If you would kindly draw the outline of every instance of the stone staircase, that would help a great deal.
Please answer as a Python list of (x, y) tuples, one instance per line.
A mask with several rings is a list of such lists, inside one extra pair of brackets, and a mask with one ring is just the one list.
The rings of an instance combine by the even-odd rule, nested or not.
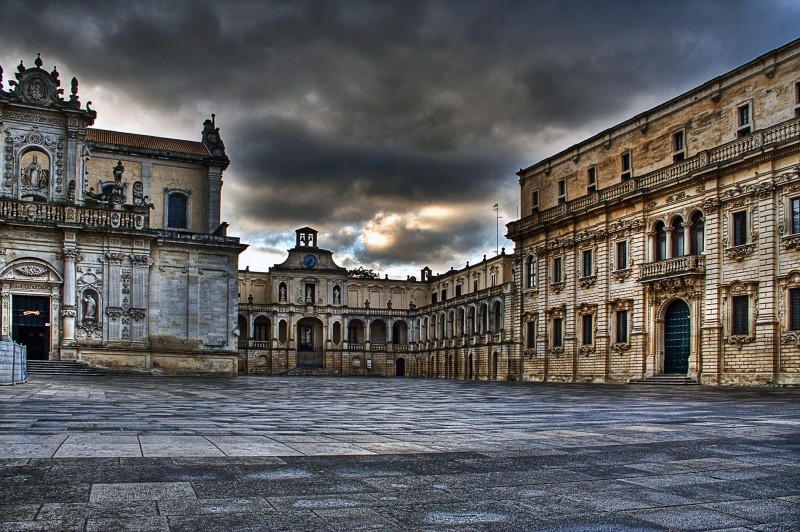
[(288, 371), (283, 375), (292, 376), (334, 376), (335, 374), (333, 370), (328, 368), (300, 368), (296, 367)]
[(661, 374), (639, 379), (631, 380), (628, 384), (643, 385), (700, 385), (697, 381), (684, 375)]
[(28, 375), (104, 375), (105, 373), (80, 361), (68, 360), (58, 361), (60, 360), (27, 360)]

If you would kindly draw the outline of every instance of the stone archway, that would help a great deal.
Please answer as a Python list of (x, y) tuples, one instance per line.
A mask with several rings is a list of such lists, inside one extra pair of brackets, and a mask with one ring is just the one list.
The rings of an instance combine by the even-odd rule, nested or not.
[(322, 368), (324, 365), (324, 342), (323, 323), (317, 318), (307, 317), (300, 319), (297, 323), (297, 367), (306, 368)]
[[(2, 335), (11, 337), (20, 343), (29, 346), (28, 357), (36, 359), (61, 359), (59, 349), (61, 342), (61, 316), (64, 320), (64, 341), (74, 342), (74, 334), (75, 306), (61, 307), (63, 278), (52, 265), (43, 260), (31, 257), (18, 259), (10, 263), (0, 271), (0, 291), (2, 295)], [(68, 304), (69, 297), (63, 303)], [(74, 298), (74, 287), (72, 293)]]
[(406, 368), (405, 359), (402, 357), (397, 358), (395, 363), (396, 369), (395, 375), (398, 377), (404, 377), (406, 374)]

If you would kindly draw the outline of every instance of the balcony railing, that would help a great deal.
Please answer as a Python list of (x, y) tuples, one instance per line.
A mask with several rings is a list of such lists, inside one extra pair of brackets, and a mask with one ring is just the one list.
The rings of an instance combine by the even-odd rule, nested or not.
[(508, 224), (508, 234), (510, 238), (524, 233), (536, 227), (569, 214), (577, 213), (610, 200), (614, 200), (638, 191), (652, 189), (688, 175), (709, 165), (714, 165), (738, 158), (748, 152), (800, 137), (800, 118), (796, 118), (763, 130), (756, 131), (752, 134), (699, 153), (693, 157), (597, 191), (593, 193), (533, 214)]
[(688, 275), (701, 275), (705, 273), (705, 255), (691, 255), (673, 258), (661, 261), (643, 264), (639, 266), (639, 282), (643, 282), (660, 279)]

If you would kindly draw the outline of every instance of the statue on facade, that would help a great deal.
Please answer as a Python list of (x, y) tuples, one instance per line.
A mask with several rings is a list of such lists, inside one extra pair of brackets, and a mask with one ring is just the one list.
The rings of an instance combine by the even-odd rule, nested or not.
[(22, 171), (22, 184), (34, 187), (38, 187), (42, 172), (42, 165), (39, 164), (39, 157), (34, 154), (32, 162)]
[(282, 301), (286, 301), (287, 294), (286, 287), (285, 285), (281, 285), (279, 289), (279, 300)]
[(333, 304), (337, 304), (341, 303), (341, 291), (339, 287), (340, 286), (335, 286), (333, 290)]
[(84, 312), (83, 317), (84, 321), (96, 321), (96, 311), (97, 303), (95, 299), (89, 292), (85, 293), (83, 298), (84, 306)]

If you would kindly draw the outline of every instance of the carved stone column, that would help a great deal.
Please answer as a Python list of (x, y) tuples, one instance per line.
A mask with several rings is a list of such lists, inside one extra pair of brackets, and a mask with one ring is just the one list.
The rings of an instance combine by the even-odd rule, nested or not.
[(76, 262), (80, 259), (80, 255), (76, 249), (65, 249), (63, 253), (64, 267), (64, 275), (63, 296), (61, 309), (62, 327), (62, 345), (68, 346), (74, 345), (75, 339), (75, 324), (77, 312), (76, 303)]
[(5, 289), (0, 292), (0, 294), (2, 309), (0, 312), (2, 312), (2, 337), (10, 336), (11, 332), (10, 327), (11, 303), (11, 293)]

